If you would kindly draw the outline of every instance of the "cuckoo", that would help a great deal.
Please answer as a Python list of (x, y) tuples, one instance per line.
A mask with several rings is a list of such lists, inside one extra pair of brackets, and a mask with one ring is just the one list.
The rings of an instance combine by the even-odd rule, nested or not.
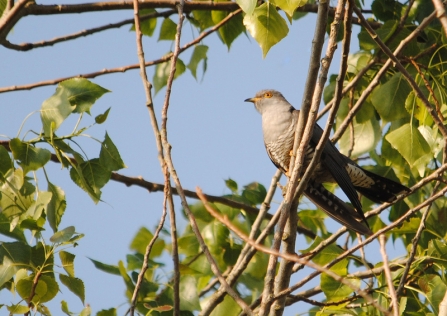
[[(339, 152), (333, 143), (326, 141), (320, 160), (315, 168), (304, 192), (306, 196), (331, 217), (349, 229), (364, 235), (372, 234), (364, 215), (357, 191), (375, 203), (393, 202), (397, 195), (410, 191), (408, 188), (396, 182), (373, 173), (362, 168), (349, 158)], [(244, 101), (254, 103), (256, 110), (262, 115), (262, 127), (265, 147), (270, 158), (274, 165), (289, 177), (289, 167), (294, 141), (296, 127), (300, 111), (295, 109), (283, 96), (280, 92), (273, 90), (262, 90), (253, 97)], [(305, 153), (304, 162), (304, 171), (310, 162), (323, 132), (321, 127), (315, 124), (310, 142)], [(344, 192), (353, 206), (348, 205), (324, 187), (322, 183), (337, 183)]]

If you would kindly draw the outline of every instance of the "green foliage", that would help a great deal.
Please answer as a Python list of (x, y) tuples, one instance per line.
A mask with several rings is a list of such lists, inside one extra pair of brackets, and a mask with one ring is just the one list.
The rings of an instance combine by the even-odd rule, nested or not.
[[(105, 133), (103, 140), (98, 140), (99, 154), (85, 153), (76, 140), (92, 126), (106, 123), (111, 108), (93, 115), (92, 122), (85, 123), (95, 109), (93, 105), (108, 90), (80, 77), (60, 82), (52, 96), (43, 102), (40, 110), (41, 126), (23, 136), (12, 137), (7, 148), (0, 145), (0, 234), (8, 238), (0, 241), (0, 290), (16, 293), (17, 300), (3, 304), (10, 314), (34, 314), (51, 315), (44, 303), (54, 300), (57, 293), (67, 289), (84, 304), (87, 298), (84, 283), (75, 273), (75, 255), (67, 249), (77, 246), (83, 236), (72, 226), (59, 229), (63, 217), (68, 211), (66, 193), (46, 171), (48, 160), (58, 161), (64, 169), (69, 170), (70, 178), (96, 203), (101, 200), (101, 191), (111, 178), (112, 173), (126, 167), (110, 135)], [(444, 152), (445, 140), (433, 113), (446, 125), (447, 121), (447, 89), (446, 84), (447, 38), (440, 24), (435, 20), (397, 55), (418, 86), (418, 92), (413, 89), (404, 75), (391, 65), (380, 79), (375, 77), (387, 58), (364, 27), (358, 32), (359, 50), (349, 56), (345, 88), (358, 74), (363, 75), (342, 98), (335, 122), (335, 131), (339, 130), (355, 104), (362, 99), (358, 110), (337, 144), (342, 153), (349, 155), (366, 169), (411, 186), (430, 174), (445, 161)], [(401, 281), (408, 256), (403, 260), (390, 257), (391, 285), (385, 275), (380, 256), (370, 263), (356, 252), (332, 264), (333, 260), (357, 242), (354, 233), (335, 243), (325, 244), (332, 232), (325, 223), (326, 214), (300, 203), (298, 226), (308, 234), (299, 242), (300, 254), (307, 254), (321, 247), (317, 254), (308, 259), (321, 266), (330, 264), (330, 270), (352, 285), (347, 285), (322, 272), (318, 283), (300, 293), (305, 299), (313, 291), (322, 293), (317, 306), (308, 310), (317, 315), (379, 315), (380, 311), (355, 294), (354, 288), (361, 287), (379, 304), (387, 309), (390, 305), (389, 285), (397, 287)], [(384, 235), (393, 242), (415, 252), (402, 293), (398, 297), (400, 315), (437, 315), (447, 290), (446, 273), (447, 197), (441, 196), (431, 205), (413, 213), (411, 217)], [(136, 312), (143, 315), (172, 315), (174, 303), (174, 277), (164, 259), (174, 251), (166, 229), (156, 236), (152, 230), (142, 226), (130, 244), (130, 252), (114, 265), (90, 259), (97, 269), (122, 279), (126, 297), (130, 300), (140, 277), (141, 283), (137, 297)], [(209, 31), (231, 15), (230, 20), (217, 30), (217, 36), (228, 49), (247, 30), (260, 46), (264, 57), (272, 47), (287, 36), (290, 25), (305, 14), (295, 12), (298, 7), (315, 2), (302, 0), (259, 2), (252, 0), (236, 0), (244, 13), (236, 14), (215, 10), (191, 10), (186, 16), (194, 32)], [(180, 258), (180, 315), (196, 315), (207, 304), (219, 286), (216, 277), (191, 227), (188, 223), (177, 239)], [(431, 1), (416, 0), (411, 10), (407, 10), (412, 1), (374, 0), (371, 7), (378, 37), (393, 51), (434, 9)], [(234, 232), (211, 215), (201, 202), (191, 203), (190, 208), (208, 248), (220, 271), (226, 273), (240, 261), (246, 245)], [(245, 235), (249, 235), (256, 216), (254, 208), (263, 203), (267, 193), (264, 185), (255, 182), (242, 186), (230, 178), (224, 181), (229, 193), (223, 198), (245, 204), (244, 210), (221, 201), (210, 204)], [(269, 258), (267, 254), (257, 251), (244, 263), (244, 268), (232, 286), (244, 301), (251, 304), (262, 295)], [(370, 217), (367, 222), (375, 233), (427, 200), (436, 189), (434, 182), (429, 182), (403, 200), (393, 204), (386, 215)], [(203, 66), (202, 78), (207, 68), (208, 48), (203, 41), (195, 45), (187, 65), (179, 58), (174, 77), (178, 79), (188, 68), (195, 80), (200, 76), (199, 65)], [(170, 60), (155, 66), (153, 85), (156, 93), (166, 86), (171, 69)], [(242, 308), (231, 298), (226, 295), (213, 311), (212, 315), (238, 315)], [(175, 40), (177, 25), (174, 18), (163, 18), (157, 40), (171, 41)], [(150, 18), (141, 22), (142, 31), (145, 36), (154, 37), (158, 19)], [(334, 97), (336, 75), (330, 77), (323, 95), (326, 103)], [(99, 316), (118, 315), (116, 307), (98, 311)], [(362, 196), (361, 200), (365, 212), (375, 207), (374, 203)], [(66, 130), (70, 130), (68, 118), (76, 118), (77, 122), (70, 134), (60, 136)], [(309, 268), (295, 266), (297, 275), (308, 277)], [(66, 301), (61, 300), (61, 312), (73, 316)], [(148, 245), (153, 242), (146, 260), (147, 270), (140, 276)], [(40, 233), (49, 227), (54, 234), (46, 241)], [(139, 16), (156, 15), (155, 9), (142, 9)], [(416, 246), (413, 242), (417, 230), (423, 224), (424, 228)], [(271, 247), (273, 236), (272, 231), (261, 244)], [(91, 307), (85, 306), (77, 315), (91, 315)], [(268, 214), (261, 222), (260, 229), (264, 229), (270, 219)], [(362, 272), (368, 272), (374, 267), (374, 275), (362, 276)], [(7, 3), (0, 0), (0, 14)], [(423, 102), (421, 95), (425, 96), (429, 104)], [(47, 182), (46, 188), (37, 179)], [(372, 278), (366, 287), (365, 278)], [(424, 224), (423, 212), (428, 212)]]
[(261, 48), (263, 53), (263, 57), (265, 57), (272, 46), (276, 44), (288, 34), (288, 28), (286, 22), (279, 14), (275, 6), (268, 2), (266, 2), (255, 9), (251, 15), (245, 15), (243, 22), (246, 28), (253, 37), (257, 41)]
[[(107, 90), (85, 79), (75, 78), (59, 83), (54, 95), (43, 102), (41, 109), (42, 132), (33, 139), (12, 138), (9, 144), (11, 155), (4, 147), (0, 147), (0, 206), (2, 210), (1, 215), (0, 233), (16, 240), (12, 242), (0, 240), (0, 289), (16, 291), (23, 304), (10, 304), (5, 306), (11, 314), (27, 313), (31, 308), (44, 315), (50, 315), (50, 311), (43, 304), (54, 299), (60, 288), (60, 283), (65, 286), (84, 303), (85, 293), (83, 281), (75, 276), (75, 255), (59, 248), (75, 247), (83, 235), (77, 233), (72, 225), (59, 231), (59, 225), (67, 207), (64, 190), (49, 179), (45, 169), (47, 162), (51, 159), (60, 161), (63, 167), (69, 168), (76, 183), (89, 193), (95, 202), (99, 200), (101, 189), (110, 179), (111, 172), (124, 168), (125, 166), (115, 145), (107, 133), (103, 142), (98, 141), (100, 146), (99, 158), (85, 160), (84, 155), (72, 149), (68, 144), (85, 131), (87, 127), (79, 128), (83, 113), (90, 114), (93, 105)], [(61, 125), (71, 115), (81, 116), (72, 133), (61, 137), (55, 134)], [(37, 179), (36, 172), (41, 170), (45, 172), (48, 191), (42, 191), (32, 179)], [(48, 224), (55, 233), (45, 242), (40, 233)], [(97, 117), (95, 124), (103, 123), (107, 118), (109, 110)], [(62, 312), (71, 316), (67, 303), (62, 301)], [(35, 238), (29, 241), (24, 237), (27, 231)], [(79, 315), (88, 315), (90, 309), (86, 307)], [(60, 263), (55, 264), (54, 254), (58, 252)], [(58, 267), (62, 267), (68, 275), (63, 274)], [(56, 154), (52, 156), (49, 146)], [(59, 282), (54, 276), (59, 273)], [(28, 177), (32, 173), (34, 177)]]

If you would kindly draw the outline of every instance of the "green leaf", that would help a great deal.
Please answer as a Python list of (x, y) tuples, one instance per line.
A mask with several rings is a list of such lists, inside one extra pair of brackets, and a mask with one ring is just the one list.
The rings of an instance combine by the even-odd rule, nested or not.
[[(41, 216), (43, 212), (45, 208), (46, 209), (50, 201), (52, 196), (52, 192), (43, 191), (39, 191), (38, 194), (37, 198), (30, 206), (27, 210), (24, 216), (31, 217), (35, 220), (43, 219), (45, 218)], [(44, 219), (43, 223), (46, 221)]]
[[(218, 29), (218, 33), (220, 38), (224, 44), (226, 44), (229, 50), (232, 43), (241, 33), (245, 31), (243, 24), (242, 14), (238, 14), (230, 18), (232, 19)], [(218, 23), (228, 16), (229, 13), (224, 11), (212, 11), (211, 16), (214, 24)]]
[(26, 238), (23, 231), (16, 226), (11, 232), (10, 227), (10, 222), (3, 212), (0, 212), (0, 234), (7, 236), (16, 240), (22, 242), (26, 243)]
[(207, 56), (208, 46), (204, 45), (196, 45), (193, 52), (189, 63), (187, 67), (191, 72), (194, 78), (197, 79), (197, 68), (200, 62), (203, 61), (203, 72), (204, 74), (206, 70)]
[(177, 24), (174, 22), (169, 18), (165, 18), (161, 26), (158, 41), (163, 40), (167, 40), (171, 41), (175, 39), (175, 37), (177, 30)]
[(258, 43), (263, 51), (263, 57), (265, 57), (270, 48), (284, 38), (288, 33), (288, 28), (286, 22), (279, 14), (273, 4), (269, 3), (264, 3), (253, 11), (253, 15), (245, 15), (243, 22), (249, 32)]
[(195, 277), (191, 276), (182, 276), (180, 279), (180, 310), (196, 311), (200, 310), (200, 304), (197, 289), (197, 281)]
[(211, 17), (211, 11), (199, 10), (194, 10), (192, 13), (193, 19), (190, 20), (195, 21), (194, 24), (199, 26), (200, 30), (202, 31), (214, 25), (213, 21)]
[(23, 169), (17, 169), (7, 175), (7, 181), (2, 185), (2, 189), (0, 202), (0, 206), (2, 210), (2, 215), (7, 218), (10, 226), (8, 230), (13, 231), (19, 223), (20, 218), (19, 216), (25, 212), (34, 202), (34, 198), (32, 195), (34, 186), (29, 186), (28, 182), (24, 181)]
[(94, 103), (104, 94), (110, 91), (84, 78), (71, 78), (60, 83), (58, 87), (62, 88), (66, 91), (68, 99), (71, 105), (75, 107), (72, 113), (81, 113), (86, 112), (90, 114), (90, 110)]
[(120, 275), (119, 269), (117, 266), (105, 264), (103, 263), (90, 258), (89, 258), (95, 266), (98, 269), (104, 272), (116, 275)]
[(11, 306), (7, 306), (7, 308), (11, 315), (12, 314), (25, 314), (29, 312), (30, 308), (28, 306), (18, 305), (9, 305)]
[(12, 153), (13, 153), (14, 159), (18, 160), (19, 165), (24, 169), (24, 175), (31, 171), (35, 171), (39, 169), (45, 165), (49, 161), (51, 157), (51, 153), (49, 150), (35, 147), (27, 143), (23, 142), (19, 138), (15, 138), (10, 141), (10, 145)]
[(119, 266), (118, 266), (120, 274), (123, 278), (124, 281), (126, 285), (126, 287), (129, 292), (133, 292), (135, 287), (135, 286), (128, 274), (127, 275), (126, 269), (122, 261), (119, 261)]
[(101, 193), (100, 189), (110, 180), (111, 175), (111, 171), (106, 168), (101, 162), (99, 158), (95, 158), (80, 164), (77, 167), (70, 170), (70, 175), (73, 181), (90, 195), (95, 202), (95, 203), (99, 200)]
[[(0, 245), (0, 260), (2, 260), (2, 265), (8, 266), (8, 262), (18, 268), (22, 267), (26, 267), (29, 263), (31, 258), (31, 247), (25, 243), (19, 242), (2, 242)], [(10, 260), (6, 263), (4, 261), (6, 257)], [(5, 282), (9, 280), (8, 278)], [(3, 281), (0, 285), (4, 283)]]
[(422, 135), (416, 127), (409, 123), (408, 123), (389, 133), (384, 137), (391, 145), (395, 149), (402, 155), (412, 168), (416, 168), (418, 171), (421, 177), (424, 175), (425, 169), (428, 163), (432, 158), (430, 147)]
[(111, 308), (107, 310), (102, 310), (97, 313), (96, 316), (117, 316), (117, 310), (115, 308)]
[(7, 150), (2, 146), (0, 146), (0, 181), (3, 181), (4, 177), (5, 177), (9, 170), (13, 168), (13, 162)]
[[(333, 279), (333, 278), (324, 273), (321, 276), (321, 283), (320, 283), (322, 291), (324, 292), (328, 301), (338, 301), (344, 299), (355, 291), (350, 287)], [(360, 279), (344, 279), (350, 282), (354, 286), (358, 288), (360, 287)]]
[(85, 289), (83, 281), (81, 279), (61, 274), (60, 273), (59, 277), (60, 281), (73, 293), (80, 298), (83, 304), (84, 304), (85, 296)]
[[(153, 34), (157, 24), (157, 19), (158, 18), (154, 17), (147, 19), (142, 19), (142, 16), (143, 17), (150, 14), (156, 13), (158, 12), (154, 9), (148, 8), (150, 9), (140, 9), (139, 11), (140, 23), (140, 28), (141, 32), (143, 35), (151, 37)], [(135, 24), (133, 24), (130, 30), (135, 32)]]
[[(354, 145), (351, 154), (353, 157), (357, 157), (370, 151), (374, 149), (382, 137), (379, 123), (374, 117), (362, 123), (357, 122), (359, 121), (355, 117), (353, 122), (354, 128)], [(347, 155), (352, 146), (351, 141), (350, 133), (349, 128), (342, 136), (339, 143), (340, 148), (340, 152)]]
[(104, 141), (102, 143), (99, 159), (100, 164), (106, 168), (111, 171), (116, 171), (126, 167), (119, 154), (118, 150), (107, 133), (106, 133)]
[(91, 316), (91, 309), (90, 305), (87, 305), (81, 312), (79, 315), (80, 316)]
[[(156, 93), (161, 90), (164, 86), (166, 86), (170, 71), (171, 67), (171, 60), (169, 61), (161, 64), (157, 64), (154, 75), (153, 80), (154, 88)], [(186, 67), (182, 60), (178, 59), (177, 61), (175, 75), (174, 74), (174, 79), (176, 78), (185, 72), (186, 68)]]
[(411, 90), (409, 85), (401, 73), (396, 73), (393, 77), (384, 84), (378, 87), (373, 91), (372, 98), (372, 103), (383, 120), (388, 121), (392, 121), (407, 117), (408, 117), (408, 113), (405, 108), (405, 102)]
[(256, 6), (257, 2), (256, 0), (236, 0), (237, 3), (245, 13), (251, 15), (253, 12)]
[(60, 223), (62, 217), (65, 212), (66, 206), (66, 200), (64, 191), (59, 187), (55, 185), (48, 181), (48, 191), (52, 193), (52, 196), (46, 210), (48, 221), (50, 225), (54, 232), (56, 232)]
[(69, 101), (69, 92), (65, 89), (59, 84), (57, 88), (55, 93), (48, 99), (43, 102), (40, 113), (43, 126), (44, 133), (46, 137), (51, 137), (53, 134), (60, 126), (67, 117), (74, 111), (75, 107)]
[(32, 303), (44, 303), (49, 301), (53, 299), (57, 294), (59, 287), (56, 281), (52, 277), (45, 275), (39, 275), (37, 286), (34, 286), (34, 276), (29, 277), (21, 279), (17, 282), (16, 287), (17, 292), (23, 299), (27, 300), (34, 289), (34, 295), (32, 298)]
[(419, 120), (420, 124), (426, 125), (429, 126), (433, 125), (433, 120), (430, 114), (421, 99), (416, 96), (414, 91), (411, 91), (407, 98), (405, 102), (405, 107), (409, 114)]
[(66, 315), (71, 316), (73, 313), (69, 311), (68, 307), (68, 303), (66, 301), (62, 300), (61, 303), (61, 307), (62, 313), (63, 311)]
[(11, 279), (19, 269), (9, 257), (4, 256), (2, 262), (0, 266), (0, 289), (7, 282), (11, 280)]
[(444, 145), (444, 141), (443, 138), (438, 131), (437, 128), (433, 128), (423, 125), (425, 126), (419, 126), (418, 129), (419, 131), (427, 142), (429, 144), (433, 157), (438, 157), (437, 156), (442, 150)]
[(253, 205), (262, 204), (266, 196), (267, 192), (264, 186), (257, 182), (253, 182), (244, 187), (244, 189), (242, 192), (242, 197), (246, 199), (247, 201)]
[[(136, 251), (141, 254), (143, 254), (146, 252), (146, 248), (154, 236), (146, 227), (142, 227), (137, 233), (131, 243), (130, 248)], [(151, 259), (161, 255), (165, 247), (165, 242), (161, 239), (157, 239), (152, 248), (150, 256)]]
[(225, 183), (227, 187), (228, 188), (234, 193), (236, 193), (238, 190), (238, 186), (236, 182), (230, 178), (227, 180), (225, 180)]
[(111, 108), (110, 107), (102, 114), (100, 114), (95, 117), (95, 121), (97, 124), (101, 124), (105, 122), (107, 118)]
[(75, 273), (74, 272), (74, 263), (75, 255), (65, 251), (61, 251), (60, 250), (59, 255), (62, 265), (63, 269), (67, 272), (70, 277), (74, 277)]
[(75, 233), (75, 227), (73, 226), (69, 226), (57, 232), (52, 236), (50, 237), (50, 241), (53, 243), (62, 243), (68, 241)]
[(53, 250), (51, 246), (46, 246), (40, 241), (37, 245), (31, 248), (31, 266), (37, 267), (41, 267), (41, 272), (49, 276), (54, 277), (54, 272), (53, 268), (54, 266), (54, 259)]
[(219, 222), (215, 220), (205, 226), (201, 231), (205, 242), (208, 246), (212, 254), (217, 255), (221, 255), (223, 250), (228, 242), (228, 238), (229, 232), (228, 228)]
[(307, 2), (307, 0), (273, 0), (272, 3), (283, 10), (288, 16), (290, 18), (292, 17), (295, 11), (298, 7), (304, 6)]

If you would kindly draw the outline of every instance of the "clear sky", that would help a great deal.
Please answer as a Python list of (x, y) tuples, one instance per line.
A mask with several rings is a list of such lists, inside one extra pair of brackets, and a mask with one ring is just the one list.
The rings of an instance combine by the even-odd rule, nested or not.
[[(213, 34), (201, 43), (209, 46), (207, 70), (203, 78), (199, 68), (200, 80), (196, 81), (188, 70), (174, 82), (169, 110), (168, 135), (175, 166), (184, 188), (192, 190), (199, 186), (207, 193), (217, 195), (229, 193), (223, 180), (231, 177), (241, 186), (256, 180), (268, 187), (275, 168), (266, 155), (262, 140), (260, 116), (251, 103), (242, 102), (261, 89), (270, 88), (280, 90), (291, 103), (299, 107), (306, 76), (315, 19), (314, 13), (290, 25), (289, 35), (272, 49), (264, 60), (260, 47), (251, 36), (242, 34), (233, 44), (230, 50)], [(130, 242), (138, 229), (144, 225), (153, 231), (162, 210), (162, 193), (150, 193), (138, 187), (128, 187), (112, 181), (103, 189), (102, 201), (97, 205), (70, 180), (67, 170), (61, 170), (59, 165), (50, 162), (47, 167), (51, 181), (66, 190), (68, 207), (59, 228), (75, 225), (77, 232), (86, 234), (77, 248), (68, 250), (76, 255), (75, 274), (86, 283), (86, 303), (90, 304), (94, 313), (104, 308), (117, 307), (127, 301), (124, 295), (125, 288), (121, 278), (98, 271), (87, 258), (92, 258), (112, 265), (125, 258)], [(0, 47), (2, 62), (0, 87), (30, 83), (85, 73), (137, 63), (135, 33), (129, 31), (129, 25), (83, 38), (27, 52), (17, 52)], [(148, 181), (163, 183), (163, 178), (157, 157), (154, 137), (145, 105), (145, 96), (138, 70), (97, 77), (92, 81), (111, 91), (98, 100), (92, 110), (92, 117), (85, 116), (83, 126), (91, 125), (93, 117), (112, 107), (106, 123), (85, 132), (102, 141), (106, 130), (117, 146), (128, 168), (119, 172), (128, 176), (141, 176)], [(90, 28), (131, 18), (133, 10), (122, 11), (54, 16), (28, 16), (18, 23), (8, 38), (13, 43), (40, 41)], [(43, 101), (54, 93), (55, 85), (26, 91), (0, 94), (0, 134), (15, 138), (22, 122), (28, 114), (39, 109)], [(171, 43), (166, 41), (157, 42), (160, 19), (153, 38), (144, 38), (145, 58), (149, 61), (160, 57), (172, 49)], [(80, 300), (62, 286), (62, 293), (49, 305), (54, 315), (58, 315), (61, 298), (68, 301), (70, 310), (78, 312), (83, 308)], [(80, 143), (91, 157), (98, 155), (100, 147), (94, 140), (86, 137)], [(20, 137), (30, 130), (39, 131), (40, 116), (36, 113), (26, 121)], [(186, 21), (183, 31), (182, 45), (198, 35)], [(165, 92), (164, 88), (154, 98), (156, 110), (159, 115)], [(73, 129), (75, 120), (68, 120), (61, 129), (67, 133)], [(191, 51), (180, 55), (185, 64), (189, 62)], [(275, 211), (281, 197), (277, 195), (271, 211)], [(176, 212), (181, 218), (180, 205), (176, 196)], [(328, 220), (333, 230), (339, 229), (338, 223)], [(154, 68), (148, 68), (149, 79), (152, 80)], [(46, 189), (46, 182), (42, 176), (39, 185)], [(359, 49), (354, 35), (353, 51)], [(294, 308), (288, 315), (302, 312)], [(339, 70), (336, 62), (332, 72)], [(48, 227), (46, 238), (52, 234)], [(178, 21), (175, 14), (171, 19)], [(17, 297), (10, 300), (17, 303)], [(40, 1), (49, 4), (53, 1)], [(119, 314), (125, 313), (122, 307)]]

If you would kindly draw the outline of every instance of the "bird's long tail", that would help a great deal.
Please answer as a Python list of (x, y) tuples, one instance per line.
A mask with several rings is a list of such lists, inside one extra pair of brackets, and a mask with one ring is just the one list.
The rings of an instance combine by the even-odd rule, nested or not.
[(410, 192), (410, 189), (403, 185), (387, 178), (378, 175), (362, 168), (361, 169), (366, 175), (368, 177), (373, 180), (368, 183), (360, 185), (354, 183), (354, 186), (357, 191), (369, 199), (377, 203), (392, 202), (396, 200), (396, 196), (401, 194)]
[(364, 235), (371, 235), (372, 233), (362, 212), (357, 212), (355, 209), (344, 202), (325, 188), (321, 183), (309, 182), (305, 191), (304, 194), (320, 208), (335, 220), (344, 225), (349, 229)]

